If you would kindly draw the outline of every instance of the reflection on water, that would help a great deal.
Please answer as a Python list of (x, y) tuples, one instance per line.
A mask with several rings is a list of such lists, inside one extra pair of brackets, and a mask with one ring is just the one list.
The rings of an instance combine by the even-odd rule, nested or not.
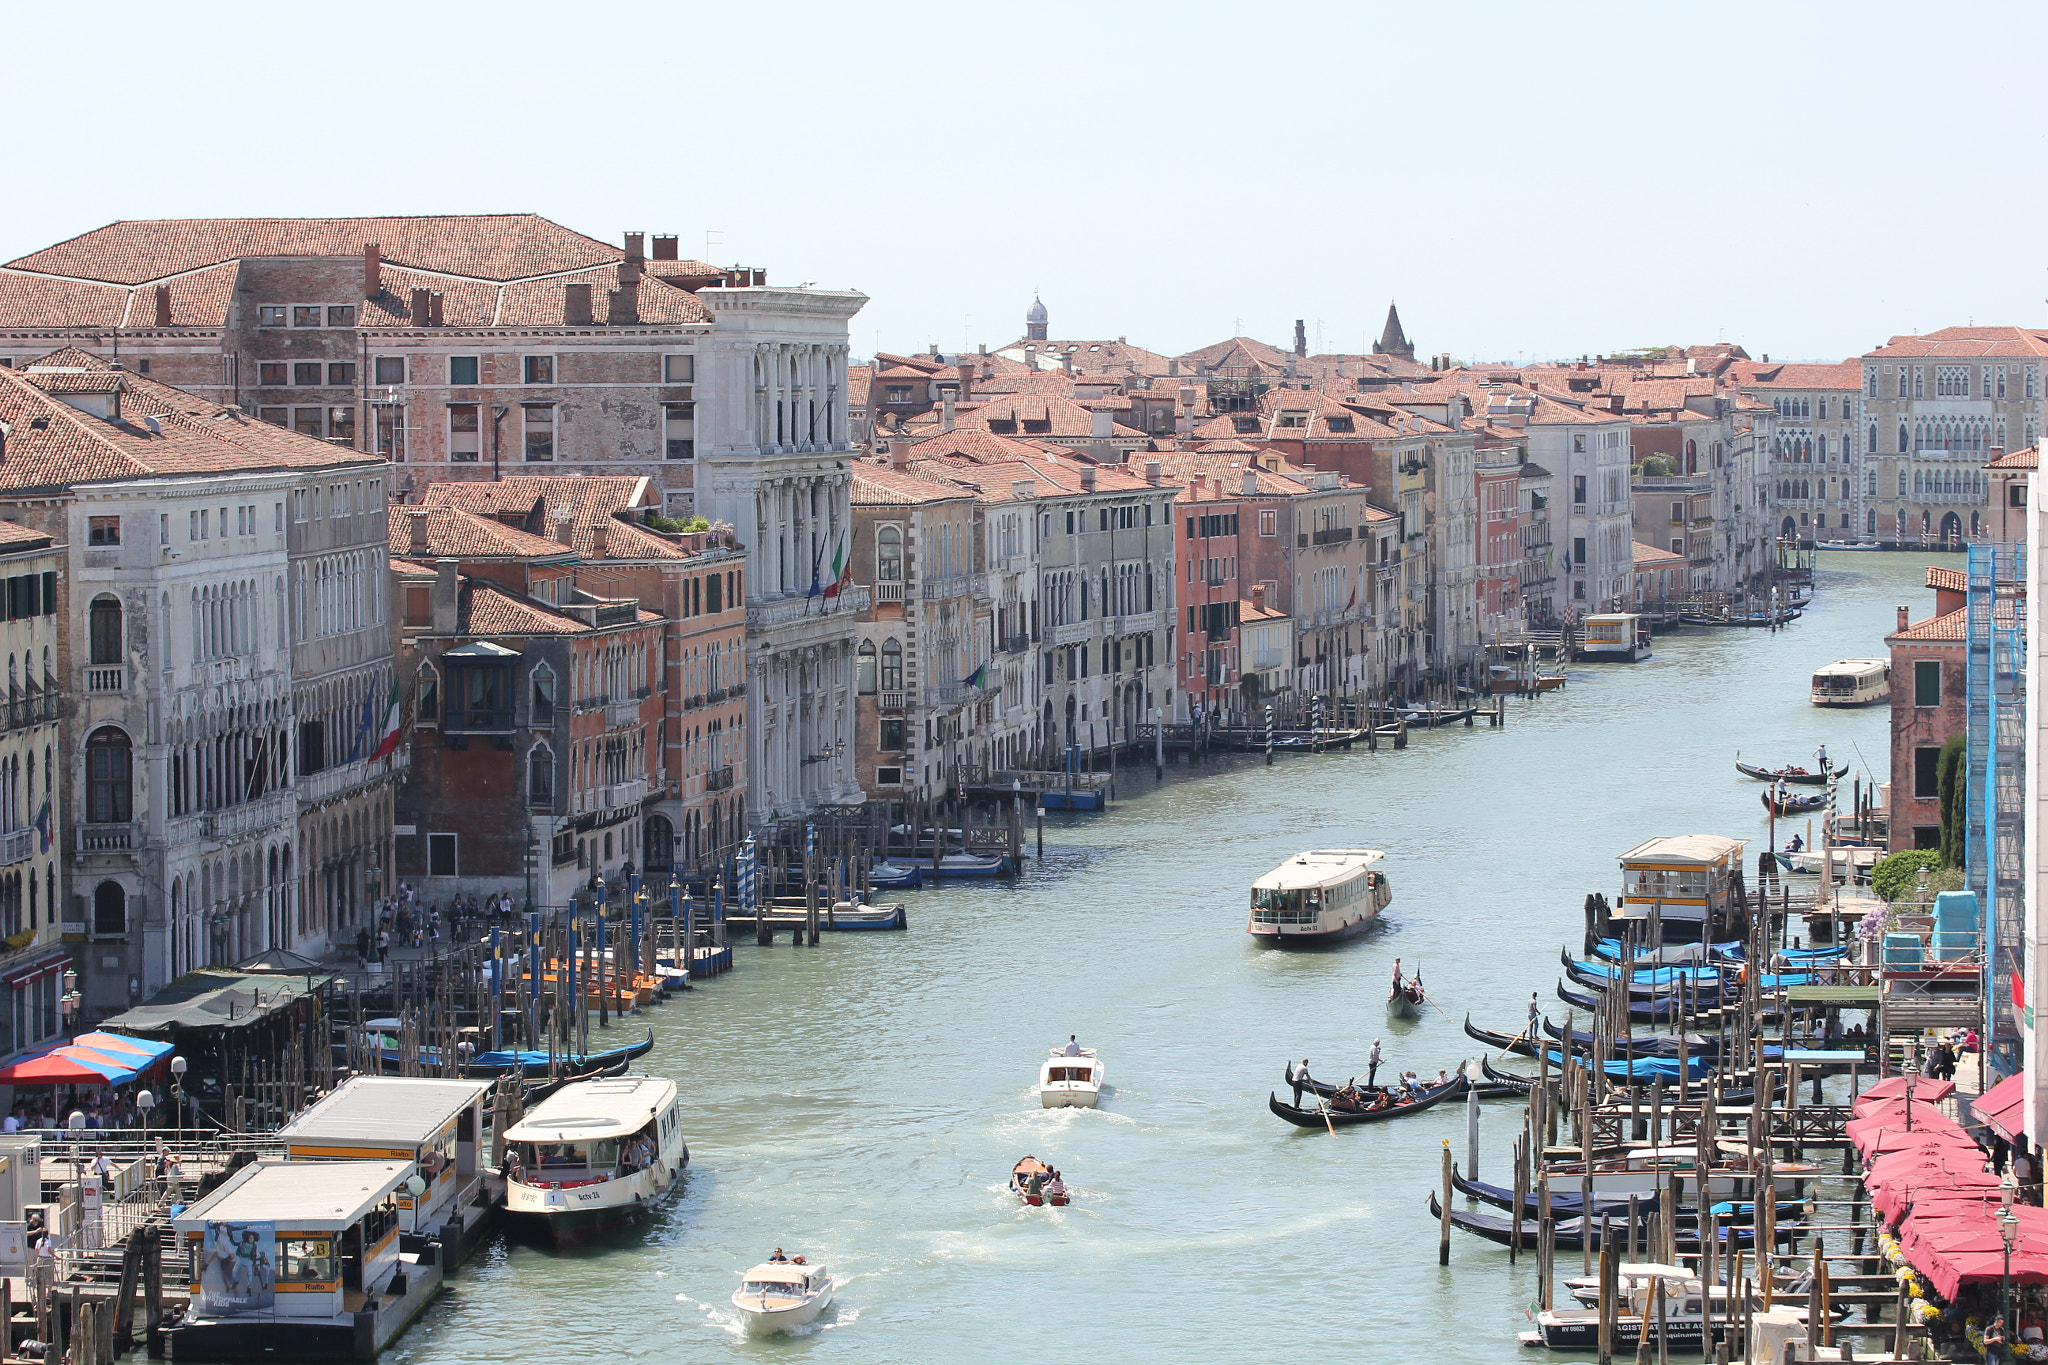
[[(829, 936), (818, 949), (741, 947), (736, 971), (653, 1013), (659, 1044), (642, 1064), (683, 1086), (693, 1166), (681, 1195), (637, 1231), (565, 1254), (502, 1238), (470, 1264), (394, 1355), (406, 1362), (710, 1361), (742, 1356), (889, 1361), (1035, 1359), (1090, 1349), (1131, 1361), (1269, 1361), (1286, 1342), (1356, 1359), (1351, 1343), (1476, 1363), (1513, 1360), (1534, 1281), (1530, 1260), (1508, 1273), (1505, 1250), (1461, 1236), (1443, 1270), (1425, 1207), (1445, 1138), (1464, 1161), (1464, 1112), (1454, 1107), (1331, 1135), (1281, 1124), (1264, 1107), (1290, 1057), (1328, 1078), (1360, 1073), (1377, 1037), (1388, 1069), (1431, 1073), (1476, 1053), (1458, 1017), (1518, 1030), (1532, 989), (1551, 1006), (1559, 943), (1578, 938), (1585, 893), (1616, 888), (1615, 854), (1651, 835), (1709, 832), (1762, 840), (1758, 786), (1733, 772), (1734, 754), (1768, 765), (1808, 761), (1818, 743), (1861, 775), (1884, 777), (1887, 712), (1816, 710), (1805, 699), (1812, 668), (1839, 657), (1878, 654), (1897, 605), (1929, 610), (1919, 559), (1895, 554), (1824, 555), (1820, 598), (1792, 629), (1661, 636), (1643, 664), (1575, 666), (1563, 692), (1508, 704), (1509, 728), (1419, 732), (1406, 752), (1217, 758), (1198, 770), (1120, 772), (1117, 806), (1106, 816), (1048, 814), (1045, 857), (1013, 884), (968, 883), (908, 894), (910, 931)], [(1263, 950), (1242, 932), (1248, 882), (1300, 847), (1383, 848), (1395, 899), (1372, 935), (1325, 952)], [(778, 1245), (827, 1263), (842, 1286), (815, 1334), (745, 1339), (726, 1301), (742, 1272)], [(1100, 1051), (1116, 1084), (1097, 1110), (1036, 1108), (1032, 1088), (1044, 1049), (1073, 1033)], [(1077, 1198), (1067, 1210), (1027, 1210), (1003, 1190), (1009, 1168), (1027, 1151), (1062, 1168)], [(1423, 970), (1438, 1008), (1413, 1021), (1384, 1017), (1393, 956)], [(1501, 1177), (1517, 1110), (1487, 1103), (1480, 1175)]]

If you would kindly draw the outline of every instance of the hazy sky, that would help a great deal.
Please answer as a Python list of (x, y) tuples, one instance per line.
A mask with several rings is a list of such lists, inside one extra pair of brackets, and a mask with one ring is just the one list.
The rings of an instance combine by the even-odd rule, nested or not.
[(1841, 358), (1903, 333), (1966, 323), (2047, 324), (2039, 70), (2048, 6), (2019, 4), (1064, 4), (823, 5), (791, 0), (777, 5), (356, 4), (342, 8), (207, 5), (10, 6), (4, 26), (14, 133), (1, 160), (0, 261), (119, 218), (534, 211), (614, 243), (624, 229), (680, 233), (684, 253), (764, 267), (772, 282), (860, 288), (873, 299), (852, 325), (855, 351), (1007, 343), (1040, 290), (1059, 338), (1121, 337), (1170, 354), (1241, 332), (1282, 344), (1305, 317), (1312, 349), (1359, 350), (1394, 298), (1421, 352), (1510, 359), (1728, 339), (1780, 358)]

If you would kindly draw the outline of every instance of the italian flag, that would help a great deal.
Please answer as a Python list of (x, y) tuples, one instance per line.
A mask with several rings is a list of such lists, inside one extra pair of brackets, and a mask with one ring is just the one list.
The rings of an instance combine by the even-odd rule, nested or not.
[(846, 539), (842, 537), (834, 552), (831, 582), (823, 591), (823, 596), (827, 598), (836, 597), (842, 588), (851, 584), (851, 568)]
[(389, 756), (397, 747), (400, 731), (400, 707), (401, 703), (399, 687), (395, 679), (387, 704), (387, 712), (381, 739), (371, 758), (375, 759)]

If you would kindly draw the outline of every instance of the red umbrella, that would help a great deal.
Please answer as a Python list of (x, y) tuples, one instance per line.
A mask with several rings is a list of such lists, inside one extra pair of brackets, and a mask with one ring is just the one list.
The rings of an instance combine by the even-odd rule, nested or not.
[(1855, 1107), (1860, 1115), (1867, 1103), (1891, 1099), (1905, 1100), (1910, 1085), (1912, 1099), (1917, 1102), (1937, 1103), (1953, 1093), (1955, 1088), (1952, 1082), (1921, 1076), (1912, 1077), (1894, 1076), (1882, 1080), (1867, 1089), (1855, 1099)]
[(0, 1084), (60, 1084), (109, 1085), (109, 1077), (100, 1071), (92, 1069), (71, 1058), (53, 1053), (26, 1060), (0, 1070)]
[(2008, 1272), (2014, 1284), (2048, 1284), (2048, 1251), (2030, 1248), (2016, 1239), (2008, 1261), (2001, 1235), (1995, 1226), (1985, 1230), (1960, 1233), (1933, 1243), (1923, 1239), (1917, 1254), (1908, 1253), (1908, 1260), (1927, 1277), (1934, 1290), (1944, 1299), (1952, 1301), (1965, 1281), (1999, 1282)]
[(1981, 1160), (1981, 1149), (1959, 1129), (1921, 1129), (1907, 1130), (1901, 1127), (1866, 1130), (1867, 1141), (1860, 1145), (1867, 1162), (1874, 1162), (1885, 1154), (1911, 1150), (1966, 1153), (1976, 1152)]
[(1916, 1103), (1913, 1107), (1910, 1129), (1904, 1105), (1900, 1105), (1896, 1110), (1881, 1110), (1852, 1121), (1844, 1129), (1845, 1135), (1861, 1149), (1866, 1150), (1873, 1136), (1887, 1130), (1895, 1129), (1903, 1133), (1922, 1134), (1959, 1134), (1963, 1131), (1955, 1121), (1933, 1106), (1924, 1106)]
[(1966, 1153), (1959, 1151), (1939, 1151), (1931, 1153), (1912, 1149), (1888, 1153), (1873, 1161), (1863, 1174), (1866, 1186), (1886, 1185), (1903, 1178), (1926, 1184), (1934, 1177), (1942, 1175), (1975, 1176), (1983, 1173), (1984, 1158), (1981, 1151), (1973, 1148)]
[(1872, 1185), (1866, 1177), (1866, 1185), (1871, 1189), (1873, 1209), (1888, 1219), (1896, 1219), (1909, 1206), (1917, 1206), (1923, 1201), (1976, 1190), (1996, 1192), (2001, 1188), (1998, 1179), (1983, 1173), (1953, 1173), (1936, 1171), (1932, 1178), (1915, 1180), (1903, 1173), (1896, 1179)]

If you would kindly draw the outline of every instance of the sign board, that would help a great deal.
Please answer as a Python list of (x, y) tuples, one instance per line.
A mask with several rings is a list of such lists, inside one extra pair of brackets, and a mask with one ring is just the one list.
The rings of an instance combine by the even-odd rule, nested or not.
[(275, 1224), (269, 1221), (209, 1221), (206, 1225), (199, 1282), (198, 1309), (201, 1316), (218, 1318), (267, 1313), (273, 1309), (275, 1296), (276, 1249)]
[(417, 824), (394, 824), (392, 828), (394, 836), (417, 836)]

